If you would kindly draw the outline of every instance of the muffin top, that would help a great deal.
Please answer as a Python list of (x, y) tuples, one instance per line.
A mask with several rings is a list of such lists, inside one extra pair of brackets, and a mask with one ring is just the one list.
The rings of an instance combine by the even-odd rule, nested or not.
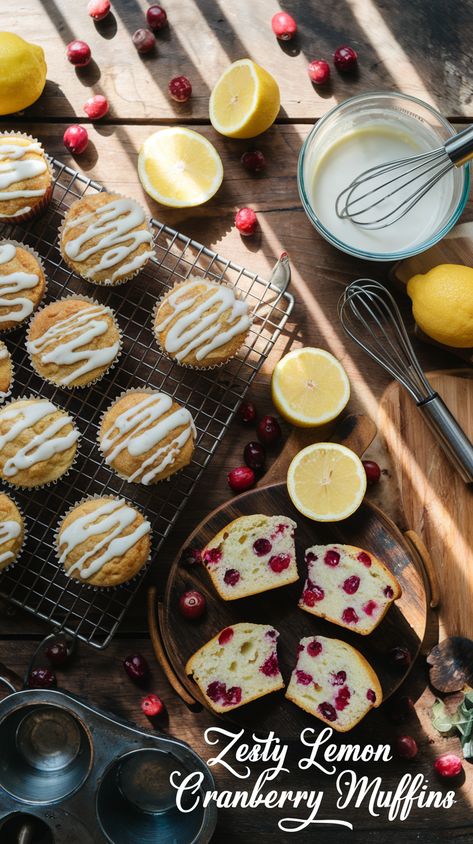
[(190, 463), (194, 447), (195, 427), (190, 412), (181, 406), (166, 394), (155, 391), (151, 392), (135, 390), (127, 392), (108, 408), (101, 423), (99, 438), (101, 448), (107, 463), (113, 467), (118, 474), (130, 482), (137, 482), (148, 485), (164, 479)]
[(9, 403), (0, 409), (0, 477), (19, 487), (30, 487), (40, 486), (57, 479), (69, 469), (75, 457), (79, 435), (73, 424), (72, 418), (65, 412), (46, 399), (20, 399)]
[(135, 274), (154, 254), (152, 247), (152, 236), (149, 229), (144, 209), (135, 201), (116, 194), (103, 192), (89, 196), (85, 196), (74, 203), (66, 214), (62, 228), (61, 247), (63, 255), (74, 271), (84, 278), (97, 283), (118, 283)]
[(119, 585), (134, 576), (148, 560), (150, 549), (150, 524), (141, 513), (124, 500), (110, 497), (89, 498), (74, 507), (65, 517), (60, 525), (57, 537), (59, 560), (69, 576), (96, 586), (106, 587)]
[(5, 400), (5, 399), (9, 393), (13, 379), (13, 368), (11, 358), (6, 345), (0, 340), (0, 403)]
[(0, 218), (20, 216), (31, 211), (37, 203), (41, 201), (51, 185), (52, 177), (43, 149), (38, 141), (20, 134), (0, 133)]
[(214, 366), (227, 360), (235, 354), (243, 343), (251, 323), (247, 303), (237, 298), (234, 292), (230, 287), (203, 279), (192, 275), (188, 280), (175, 286), (161, 301), (156, 313), (154, 331), (159, 343), (166, 353), (184, 365), (201, 367)]
[(35, 255), (25, 246), (18, 246), (11, 241), (3, 240), (0, 244), (0, 331), (10, 330), (18, 325), (30, 316), (41, 300), (44, 294), (46, 281), (43, 269)]
[(24, 537), (24, 524), (22, 516), (15, 503), (9, 496), (4, 493), (0, 493), (0, 570), (11, 564), (16, 558), (22, 546)]
[(77, 298), (71, 297), (50, 304), (38, 312), (31, 322), (28, 335), (27, 350), (31, 357), (33, 366), (42, 377), (58, 385), (68, 387), (79, 387), (89, 384), (106, 372), (120, 351), (120, 333), (111, 309), (103, 305)]

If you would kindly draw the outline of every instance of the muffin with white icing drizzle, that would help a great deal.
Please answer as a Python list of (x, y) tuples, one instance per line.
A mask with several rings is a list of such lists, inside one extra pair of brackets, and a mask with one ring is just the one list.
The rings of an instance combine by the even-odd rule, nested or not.
[(21, 133), (13, 133), (5, 132), (0, 134), (0, 222), (15, 222), (28, 220), (44, 209), (51, 198), (53, 177), (51, 168), (40, 143), (35, 139)]
[(0, 571), (4, 570), (15, 562), (19, 555), (23, 546), (25, 531), (24, 520), (16, 504), (9, 496), (4, 493), (0, 493)]
[(0, 244), (0, 332), (9, 331), (19, 326), (30, 316), (40, 303), (46, 290), (46, 279), (44, 271), (37, 255), (24, 244), (19, 244), (14, 241), (2, 240)]
[(107, 463), (123, 478), (130, 482), (149, 485), (165, 479), (189, 464), (192, 458), (196, 433), (192, 417), (189, 411), (182, 407), (167, 394), (155, 391), (137, 390), (130, 390), (120, 396), (107, 410), (102, 419), (99, 432), (99, 445)]
[(86, 280), (97, 284), (112, 285), (124, 283), (138, 273), (155, 253), (145, 210), (135, 201), (116, 194), (102, 192), (94, 195), (85, 196), (73, 203), (63, 221), (60, 239), (60, 248), (63, 258), (73, 271)]
[(59, 562), (62, 564), (68, 576), (87, 584), (99, 587), (110, 587), (117, 586), (129, 580), (139, 572), (148, 560), (150, 552), (150, 524), (139, 511), (124, 500), (106, 496), (87, 499), (79, 503), (66, 514), (59, 526), (56, 539)]
[(106, 306), (84, 298), (70, 297), (49, 304), (35, 315), (30, 324), (27, 341), (27, 348), (33, 368), (45, 379), (59, 386), (70, 388), (87, 386), (102, 377), (116, 360), (121, 348), (121, 335), (112, 310)]
[(10, 402), (0, 409), (0, 478), (19, 488), (30, 488), (42, 486), (56, 480), (68, 471), (75, 459), (79, 435), (70, 416), (47, 399), (22, 399)]
[(0, 403), (4, 402), (10, 393), (13, 380), (13, 367), (11, 357), (5, 344), (0, 340)]
[(154, 322), (154, 333), (159, 344), (165, 353), (182, 365), (198, 368), (206, 368), (222, 365), (236, 354), (244, 342), (251, 324), (248, 304), (238, 298), (232, 288), (197, 276), (191, 276), (186, 281), (178, 284), (157, 304)]

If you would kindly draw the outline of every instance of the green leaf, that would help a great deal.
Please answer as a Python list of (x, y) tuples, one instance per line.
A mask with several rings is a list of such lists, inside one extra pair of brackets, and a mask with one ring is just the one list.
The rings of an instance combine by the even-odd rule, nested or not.
[(432, 719), (432, 723), (435, 729), (442, 733), (448, 733), (454, 728), (454, 719), (448, 712), (444, 704), (440, 699), (436, 699), (433, 705), (431, 715)]

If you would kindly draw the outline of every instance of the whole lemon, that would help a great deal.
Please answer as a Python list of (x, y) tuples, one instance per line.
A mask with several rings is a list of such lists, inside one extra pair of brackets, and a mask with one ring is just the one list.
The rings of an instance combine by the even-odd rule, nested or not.
[(407, 286), (407, 292), (412, 301), (413, 315), (417, 324), (425, 334), (442, 344), (458, 348), (468, 348), (473, 346), (473, 268), (455, 264), (440, 264), (424, 274), (417, 274), (410, 279)]
[(10, 114), (22, 110), (36, 101), (43, 91), (46, 79), (47, 68), (43, 49), (39, 46), (29, 43), (16, 34), (8, 32), (0, 32), (0, 115)]

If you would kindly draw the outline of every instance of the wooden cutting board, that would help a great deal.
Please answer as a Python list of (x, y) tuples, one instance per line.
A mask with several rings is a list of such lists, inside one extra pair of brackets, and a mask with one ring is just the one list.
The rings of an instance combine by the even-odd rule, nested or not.
[[(395, 382), (386, 390), (381, 402), (379, 428), (384, 436), (393, 461), (400, 489), (402, 507), (408, 525), (422, 536), (430, 552), (439, 582), (441, 599), (440, 604), (440, 626), (445, 635), (461, 635), (473, 638), (473, 485), (467, 486), (449, 464), (407, 392)], [(431, 373), (427, 376), (469, 436), (473, 439), (473, 370), (467, 368)]]

